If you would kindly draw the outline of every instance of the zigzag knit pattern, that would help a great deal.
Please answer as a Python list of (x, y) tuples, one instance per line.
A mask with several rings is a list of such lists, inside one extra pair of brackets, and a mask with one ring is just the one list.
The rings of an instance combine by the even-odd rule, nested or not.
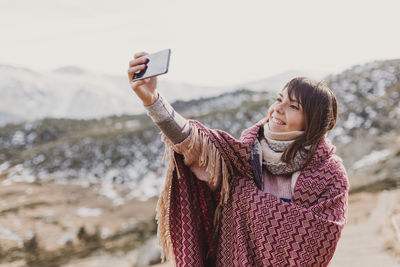
[(322, 140), (310, 162), (302, 171), (295, 186), (292, 202), (288, 203), (272, 195), (259, 190), (252, 179), (251, 167), (248, 161), (252, 145), (262, 124), (259, 123), (243, 132), (239, 141), (223, 131), (209, 129), (196, 122), (190, 121), (210, 139), (229, 166), (231, 178), (230, 183), (230, 193), (228, 203), (223, 206), (219, 231), (215, 239), (211, 238), (213, 230), (212, 220), (218, 199), (218, 192), (211, 192), (205, 182), (199, 181), (184, 163), (183, 156), (175, 153), (175, 167), (171, 189), (169, 222), (176, 266), (327, 266), (332, 257), (346, 220), (347, 201), (349, 186), (345, 170), (339, 158), (334, 155), (335, 150), (327, 138)]

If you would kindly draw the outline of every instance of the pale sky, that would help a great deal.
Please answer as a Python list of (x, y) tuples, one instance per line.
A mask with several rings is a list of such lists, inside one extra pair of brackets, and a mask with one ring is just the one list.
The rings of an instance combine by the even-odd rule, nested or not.
[(337, 73), (354, 65), (376, 60), (400, 58), (400, 0), (357, 1), (349, 0), (284, 0), (278, 1), (192, 0), (111, 0), (0, 0), (0, 64), (31, 68), (37, 71), (47, 71), (67, 65), (74, 65), (90, 71), (108, 74), (126, 75), (127, 65), (135, 52), (143, 51), (154, 52), (167, 48), (172, 50), (169, 73), (161, 78), (170, 81), (207, 85), (230, 85), (262, 79), (287, 70), (314, 71)]

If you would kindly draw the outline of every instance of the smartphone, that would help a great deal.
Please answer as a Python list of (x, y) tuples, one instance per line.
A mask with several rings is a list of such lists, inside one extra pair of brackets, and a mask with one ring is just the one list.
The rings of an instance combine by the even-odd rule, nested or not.
[(145, 79), (151, 77), (157, 76), (168, 72), (169, 63), (171, 51), (170, 49), (166, 49), (161, 51), (144, 56), (148, 59), (148, 60), (146, 64), (146, 68), (143, 70), (136, 72), (133, 76), (133, 81)]

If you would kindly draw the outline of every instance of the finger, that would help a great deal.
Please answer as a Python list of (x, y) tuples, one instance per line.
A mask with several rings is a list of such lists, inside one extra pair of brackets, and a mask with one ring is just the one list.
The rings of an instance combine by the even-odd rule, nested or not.
[(140, 53), (135, 53), (134, 58), (136, 59), (143, 56), (148, 55), (148, 53), (146, 52), (138, 52)]
[(143, 65), (138, 65), (134, 67), (129, 68), (128, 71), (129, 80), (132, 81), (133, 79), (134, 74), (139, 71), (144, 70), (146, 67), (146, 65), (142, 64)]
[(128, 74), (132, 74), (138, 71), (145, 69), (147, 66), (144, 64), (140, 64), (142, 65), (137, 65), (128, 69)]
[(148, 62), (148, 58), (144, 57), (140, 57), (142, 58), (135, 59), (130, 61), (129, 63), (129, 67), (134, 67), (136, 65), (140, 64), (144, 64)]

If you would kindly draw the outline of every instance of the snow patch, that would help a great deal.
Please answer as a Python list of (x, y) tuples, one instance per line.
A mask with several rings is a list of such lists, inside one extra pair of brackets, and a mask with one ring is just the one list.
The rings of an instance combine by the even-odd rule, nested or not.
[(79, 207), (76, 212), (77, 215), (81, 217), (91, 217), (100, 216), (102, 213), (102, 209), (98, 208), (97, 208)]
[(19, 245), (22, 245), (23, 241), (21, 237), (20, 237), (16, 234), (11, 231), (10, 229), (6, 228), (1, 225), (0, 226), (0, 241), (1, 239), (6, 240), (17, 241)]
[(25, 134), (24, 132), (19, 130), (20, 131), (16, 131), (13, 136), (11, 140), (12, 145), (17, 146), (24, 145), (25, 143)]
[(366, 155), (362, 158), (353, 164), (352, 169), (353, 170), (357, 170), (362, 168), (379, 162), (384, 160), (390, 155), (390, 151), (387, 149), (383, 149), (385, 150), (378, 150), (380, 151), (375, 150), (370, 153), (371, 154)]
[(157, 196), (159, 195), (161, 191), (163, 186), (163, 182), (162, 181), (164, 176), (157, 176), (156, 174), (152, 173), (147, 175), (142, 179), (142, 180), (135, 185), (132, 185), (131, 191), (126, 197), (126, 199), (137, 199), (141, 201), (145, 201), (152, 197)]
[(111, 230), (107, 227), (103, 227), (101, 230), (101, 238), (104, 239), (110, 236), (111, 232)]
[(36, 177), (33, 175), (29, 169), (24, 168), (22, 164), (18, 164), (18, 165), (11, 167), (7, 179), (3, 180), (2, 185), (7, 186), (17, 182), (23, 182), (32, 183), (36, 181)]
[(58, 244), (62, 246), (66, 244), (67, 242), (72, 241), (74, 240), (75, 236), (73, 233), (64, 233), (58, 241)]

